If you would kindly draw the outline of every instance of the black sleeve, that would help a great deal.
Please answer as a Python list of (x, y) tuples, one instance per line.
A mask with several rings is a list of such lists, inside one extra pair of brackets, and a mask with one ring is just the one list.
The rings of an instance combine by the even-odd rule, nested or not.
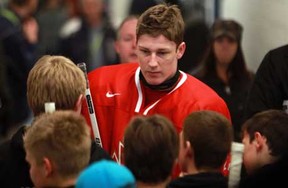
[(249, 118), (256, 113), (262, 111), (270, 109), (283, 109), (283, 101), (288, 99), (288, 78), (287, 74), (288, 66), (288, 57), (286, 54), (288, 51), (288, 46), (285, 46), (271, 51), (266, 54), (257, 71), (255, 77), (251, 90), (249, 92), (248, 98), (245, 105), (245, 119)]
[(102, 160), (103, 159), (112, 160), (112, 159), (108, 153), (102, 148), (99, 146), (93, 141), (92, 140), (91, 151), (91, 155), (89, 163), (90, 164), (96, 161)]

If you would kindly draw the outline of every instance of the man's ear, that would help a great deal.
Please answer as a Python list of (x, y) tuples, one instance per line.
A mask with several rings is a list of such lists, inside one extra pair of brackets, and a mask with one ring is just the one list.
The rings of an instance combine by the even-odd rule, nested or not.
[(194, 154), (194, 152), (192, 148), (191, 147), (191, 143), (189, 141), (185, 141), (185, 150), (186, 156), (190, 157), (188, 158), (193, 158)]
[(82, 107), (82, 103), (83, 103), (85, 98), (83, 94), (81, 94), (78, 98), (75, 105), (74, 111), (75, 111), (80, 114), (81, 112)]
[(45, 177), (51, 176), (51, 175), (53, 172), (53, 166), (51, 160), (50, 160), (46, 157), (44, 157), (43, 160), (45, 173)]
[(266, 138), (263, 136), (262, 136), (260, 132), (255, 132), (254, 135), (255, 139), (256, 149), (258, 151), (260, 151), (266, 143)]
[(117, 54), (118, 53), (119, 55), (120, 51), (119, 42), (117, 41), (115, 41), (114, 44), (114, 48)]
[(177, 59), (180, 59), (183, 55), (186, 49), (186, 44), (187, 43), (183, 42), (178, 46), (177, 51)]

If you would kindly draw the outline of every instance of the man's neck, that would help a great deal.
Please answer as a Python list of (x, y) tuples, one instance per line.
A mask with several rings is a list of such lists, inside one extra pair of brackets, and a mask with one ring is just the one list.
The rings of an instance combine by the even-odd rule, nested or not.
[(52, 185), (51, 183), (51, 187), (64, 188), (74, 187), (74, 186), (76, 183), (76, 178), (77, 180), (76, 176), (74, 179), (73, 177), (64, 179), (64, 178), (59, 177), (59, 178), (56, 179), (58, 180), (55, 179), (51, 181)]
[(140, 79), (146, 87), (147, 87), (153, 90), (164, 91), (169, 91), (173, 89), (178, 81), (180, 76), (180, 74), (179, 70), (177, 70), (173, 77), (172, 77), (169, 79), (158, 85), (150, 85), (145, 79), (142, 73), (140, 71)]
[(163, 188), (167, 187), (168, 183), (169, 183), (171, 179), (170, 177), (168, 178), (164, 181), (159, 183), (153, 184), (155, 183), (146, 183), (138, 181), (137, 182), (137, 188)]
[(217, 63), (216, 67), (216, 71), (219, 77), (224, 83), (228, 83), (228, 73), (227, 75), (228, 66)]

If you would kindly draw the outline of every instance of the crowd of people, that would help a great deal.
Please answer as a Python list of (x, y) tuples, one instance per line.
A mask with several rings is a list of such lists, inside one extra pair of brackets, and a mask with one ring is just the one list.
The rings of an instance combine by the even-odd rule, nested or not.
[[(42, 36), (45, 40), (41, 47), (37, 46), (38, 31), (44, 28), (38, 22), (49, 13), (33, 18), (38, 4), (38, 0), (9, 0), (6, 8), (1, 8), (0, 15), (0, 74), (1, 89), (0, 96), (0, 134), (9, 136), (0, 143), (0, 185), (6, 187), (113, 187), (141, 188), (150, 187), (248, 187), (285, 185), (288, 150), (288, 114), (288, 90), (286, 86), (285, 57), (287, 46), (271, 50), (266, 56), (255, 74), (247, 68), (241, 45), (243, 27), (237, 21), (224, 19), (215, 20), (209, 32), (209, 40), (202, 59), (192, 72), (182, 70), (179, 65), (181, 57), (190, 53), (185, 41), (185, 23), (178, 5), (166, 3), (152, 5), (140, 14), (131, 14), (124, 19), (117, 29), (113, 29), (107, 17), (103, 0), (79, 0), (79, 17), (71, 13), (64, 25), (55, 29), (60, 31), (59, 43), (50, 42), (47, 35)], [(235, 142), (241, 146), (239, 168), (234, 168), (235, 160), (233, 154)], [(47, 12), (52, 7), (59, 6), (58, 1), (47, 1), (45, 5)], [(83, 62), (87, 65), (87, 73), (76, 65)], [(99, 131), (99, 135), (95, 135), (95, 125)], [(52, 105), (48, 110), (47, 104)]]

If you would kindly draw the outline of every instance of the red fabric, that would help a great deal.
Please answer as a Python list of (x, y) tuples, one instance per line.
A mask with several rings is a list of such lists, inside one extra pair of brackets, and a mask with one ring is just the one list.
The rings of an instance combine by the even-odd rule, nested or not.
[[(103, 147), (112, 157), (117, 162), (122, 163), (121, 158), (121, 154), (124, 146), (122, 140), (125, 129), (127, 125), (133, 116), (139, 114), (144, 114), (146, 109), (147, 115), (156, 114), (166, 115), (174, 124), (179, 134), (182, 129), (182, 124), (185, 117), (193, 111), (206, 110), (212, 110), (220, 113), (230, 119), (230, 114), (225, 102), (211, 89), (206, 85), (190, 75), (181, 72), (181, 77), (179, 87), (172, 92), (161, 97), (161, 99), (157, 104), (144, 106), (145, 96), (144, 92), (139, 92), (138, 94), (136, 81), (139, 81), (139, 77), (135, 76), (135, 73), (138, 68), (137, 62), (117, 65), (107, 66), (99, 68), (89, 73), (88, 77), (90, 84), (90, 88), (94, 106), (96, 112), (96, 116), (100, 131)], [(82, 109), (82, 113), (91, 126), (88, 110), (85, 102)], [(139, 112), (135, 111), (137, 101), (139, 101), (140, 107)], [(109, 92), (111, 94), (118, 94), (112, 97), (108, 97), (105, 95)], [(143, 99), (142, 104), (139, 96), (143, 95)]]

